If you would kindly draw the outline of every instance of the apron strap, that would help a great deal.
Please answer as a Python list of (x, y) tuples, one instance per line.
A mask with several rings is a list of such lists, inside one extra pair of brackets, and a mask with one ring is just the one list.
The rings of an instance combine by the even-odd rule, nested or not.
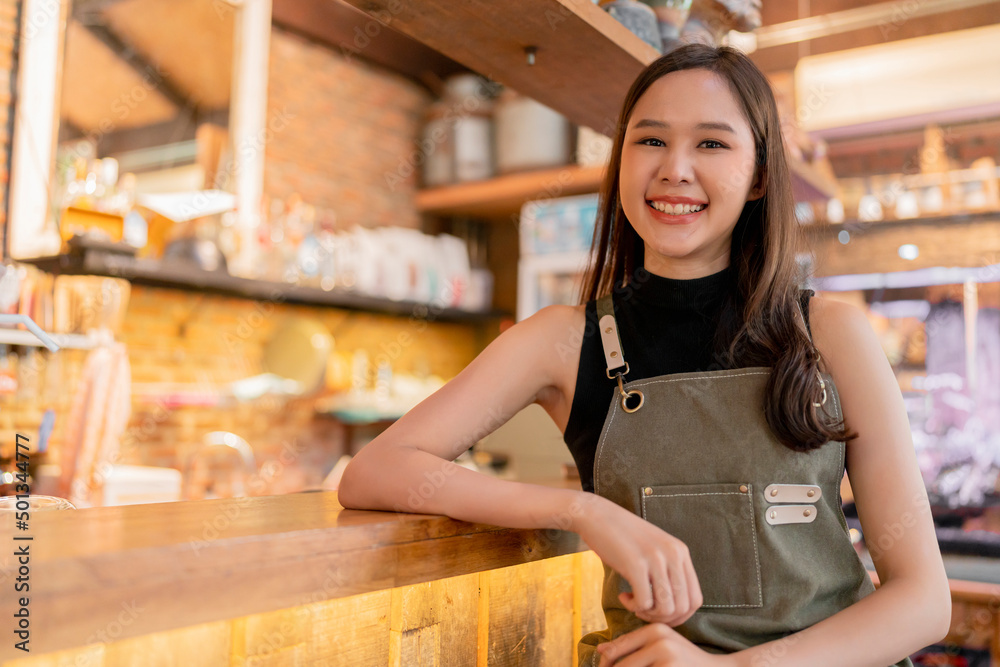
[(601, 340), (607, 365), (607, 376), (612, 379), (617, 373), (628, 374), (628, 366), (624, 359), (622, 348), (614, 313), (612, 294), (608, 294), (597, 300), (596, 307)]

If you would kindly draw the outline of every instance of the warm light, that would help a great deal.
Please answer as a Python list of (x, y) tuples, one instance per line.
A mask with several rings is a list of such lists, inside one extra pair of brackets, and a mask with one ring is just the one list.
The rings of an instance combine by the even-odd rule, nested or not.
[(757, 37), (753, 32), (747, 33), (734, 31), (730, 31), (727, 36), (726, 41), (728, 45), (741, 51), (747, 54), (751, 54), (757, 50)]
[(841, 230), (838, 234), (838, 239), (841, 244), (847, 244), (850, 240), (850, 233), (846, 230)]
[(900, 257), (906, 260), (915, 260), (919, 255), (919, 250), (917, 246), (913, 244), (904, 244), (899, 247), (898, 252)]

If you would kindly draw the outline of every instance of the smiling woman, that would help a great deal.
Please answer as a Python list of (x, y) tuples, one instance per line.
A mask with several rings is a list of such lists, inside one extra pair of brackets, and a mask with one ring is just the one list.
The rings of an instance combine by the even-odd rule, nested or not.
[[(949, 592), (898, 384), (862, 312), (803, 291), (795, 255), (800, 239), (775, 100), (766, 78), (746, 56), (732, 49), (688, 44), (652, 62), (637, 78), (625, 98), (602, 191), (589, 271), (578, 306), (549, 306), (505, 331), (453, 380), (416, 407), (360, 452), (344, 471), (339, 498), (346, 508), (412, 510), (405, 494), (448, 469), (450, 477), (425, 498), (418, 511), (510, 527), (573, 529), (604, 563), (602, 606), (608, 629), (583, 636), (578, 645), (579, 665), (666, 666), (878, 667), (911, 665), (908, 655), (945, 635), (950, 618)], [(532, 402), (544, 408), (560, 428), (580, 471), (583, 491), (574, 493), (493, 479), (449, 464), (483, 433), (485, 414), (508, 417)], [(882, 589), (875, 589), (851, 543), (839, 496), (846, 463), (864, 533), (878, 542), (903, 516), (916, 517), (875, 560)]]

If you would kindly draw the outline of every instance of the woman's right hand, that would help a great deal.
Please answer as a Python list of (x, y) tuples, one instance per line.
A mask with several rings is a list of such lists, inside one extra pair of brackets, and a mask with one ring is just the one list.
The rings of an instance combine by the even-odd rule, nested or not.
[(593, 494), (587, 494), (593, 496), (585, 506), (583, 514), (574, 527), (589, 547), (611, 568), (622, 575), (630, 583), (633, 593), (620, 593), (619, 598), (624, 607), (646, 622), (659, 622), (674, 627), (688, 620), (703, 603), (702, 593), (687, 546), (680, 540), (650, 522), (607, 499)]

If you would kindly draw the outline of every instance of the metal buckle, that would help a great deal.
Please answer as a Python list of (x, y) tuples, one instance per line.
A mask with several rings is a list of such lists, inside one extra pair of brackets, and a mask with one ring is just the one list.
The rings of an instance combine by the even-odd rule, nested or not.
[[(627, 413), (633, 413), (639, 410), (644, 405), (644, 394), (639, 390), (625, 391), (623, 385), (623, 381), (622, 377), (624, 373), (620, 372), (615, 374), (621, 399), (622, 409)], [(639, 402), (634, 408), (630, 408), (627, 403), (627, 399), (637, 395), (639, 398)], [(627, 363), (625, 373), (629, 372)]]
[(817, 377), (819, 378), (820, 386), (822, 390), (822, 398), (820, 403), (813, 402), (812, 404), (814, 408), (819, 408), (827, 402), (827, 392), (824, 380), (819, 370), (817, 368)]
[[(629, 370), (629, 366), (626, 361), (624, 365), (626, 370), (620, 372), (616, 372), (615, 376), (616, 375), (624, 375), (628, 374)], [(607, 368), (606, 373), (608, 379), (613, 379), (616, 377), (611, 374), (611, 370)]]

